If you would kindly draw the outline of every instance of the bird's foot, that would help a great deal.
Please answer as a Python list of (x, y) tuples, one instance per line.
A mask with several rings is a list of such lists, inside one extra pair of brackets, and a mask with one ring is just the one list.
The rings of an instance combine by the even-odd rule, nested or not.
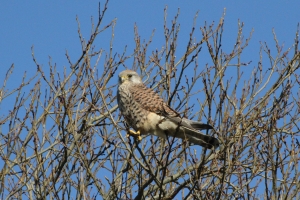
[(142, 138), (140, 135), (140, 131), (139, 130), (136, 132), (132, 130), (129, 130), (127, 133), (126, 137), (129, 137), (130, 135), (138, 139), (139, 142)]

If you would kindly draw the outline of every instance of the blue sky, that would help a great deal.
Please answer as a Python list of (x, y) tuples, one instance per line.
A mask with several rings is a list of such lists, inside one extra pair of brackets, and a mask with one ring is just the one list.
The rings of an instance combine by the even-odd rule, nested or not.
[[(179, 18), (180, 28), (179, 46), (182, 45), (183, 51), (188, 39), (188, 35), (192, 27), (194, 15), (199, 11), (196, 28), (202, 26), (206, 20), (209, 24), (213, 21), (218, 22), (226, 7), (224, 36), (223, 41), (224, 48), (230, 50), (234, 45), (237, 33), (237, 25), (238, 19), (245, 24), (243, 32), (246, 38), (254, 28), (253, 36), (249, 46), (243, 55), (246, 61), (253, 61), (250, 65), (256, 65), (255, 61), (259, 59), (260, 41), (266, 42), (275, 50), (272, 32), (273, 27), (280, 44), (284, 44), (285, 49), (291, 46), (294, 40), (297, 25), (300, 21), (300, 1), (273, 1), (269, 0), (261, 1), (256, 0), (250, 1), (196, 1), (192, 0), (172, 1), (130, 1), (112, 0), (108, 5), (108, 10), (106, 14), (104, 24), (108, 24), (112, 19), (118, 19), (115, 29), (114, 52), (122, 53), (125, 45), (128, 45), (129, 52), (133, 50), (134, 44), (134, 24), (136, 23), (142, 39), (148, 39), (155, 28), (156, 30), (150, 50), (160, 49), (164, 44), (163, 27), (164, 7), (168, 7), (168, 21), (169, 25), (180, 7), (180, 14)], [(0, 6), (0, 80), (4, 79), (6, 70), (14, 63), (15, 71), (9, 82), (11, 88), (18, 86), (25, 70), (30, 77), (37, 71), (31, 55), (31, 47), (34, 46), (35, 56), (44, 69), (47, 69), (50, 55), (53, 61), (58, 67), (69, 66), (65, 54), (67, 49), (71, 58), (76, 61), (81, 52), (80, 44), (77, 32), (76, 16), (78, 16), (84, 38), (89, 38), (91, 23), (91, 16), (98, 17), (98, 1), (41, 1), (34, 0), (30, 1), (1, 1)], [(108, 50), (111, 32), (107, 31), (97, 41), (97, 47)], [(1, 103), (0, 108), (0, 115), (9, 107)], [(101, 1), (102, 9), (105, 1)], [(199, 40), (201, 35), (198, 29)], [(131, 63), (127, 63), (129, 68)]]
[[(276, 30), (277, 37), (281, 43), (284, 43), (286, 47), (292, 44), (296, 29), (297, 24), (300, 20), (300, 14), (299, 10), (300, 2), (296, 1), (120, 1), (110, 1), (105, 19), (107, 23), (112, 19), (117, 18), (117, 22), (115, 32), (114, 51), (121, 53), (124, 46), (133, 44), (133, 27), (135, 23), (138, 24), (139, 32), (144, 39), (148, 39), (153, 29), (157, 29), (155, 35), (153, 42), (152, 49), (160, 48), (164, 44), (163, 31), (163, 21), (164, 7), (168, 5), (168, 15), (169, 23), (180, 7), (180, 15), (179, 20), (181, 27), (181, 32), (182, 36), (179, 41), (179, 46), (181, 42), (185, 45), (187, 40), (186, 36), (191, 29), (195, 13), (199, 10), (199, 15), (197, 21), (197, 27), (203, 25), (204, 21), (210, 22), (214, 21), (218, 22), (225, 8), (226, 8), (224, 41), (228, 44), (229, 49), (233, 46), (237, 32), (237, 23), (238, 19), (245, 23), (244, 33), (247, 37), (251, 29), (254, 29), (253, 39), (248, 48), (249, 54), (249, 60), (253, 60), (258, 59), (259, 41), (267, 41), (269, 44), (273, 42), (272, 28)], [(98, 7), (98, 1), (5, 1), (0, 3), (0, 24), (1, 28), (0, 33), (0, 66), (3, 72), (14, 62), (16, 69), (14, 76), (18, 77), (22, 77), (24, 71), (34, 71), (35, 73), (36, 68), (31, 56), (31, 46), (34, 46), (36, 56), (39, 62), (46, 68), (50, 55), (55, 63), (59, 66), (66, 66), (67, 62), (64, 55), (67, 49), (72, 59), (76, 59), (80, 52), (80, 46), (77, 31), (76, 14), (79, 18), (83, 35), (87, 38), (89, 37), (91, 21), (91, 16), (97, 17)], [(105, 37), (100, 40), (103, 44), (96, 44), (100, 47), (106, 49), (108, 44)], [(4, 76), (2, 73), (0, 76), (1, 80)]]

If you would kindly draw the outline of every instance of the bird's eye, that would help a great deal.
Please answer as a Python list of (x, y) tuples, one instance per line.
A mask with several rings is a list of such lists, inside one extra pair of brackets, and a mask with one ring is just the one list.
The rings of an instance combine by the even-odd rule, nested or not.
[(133, 76), (130, 74), (128, 74), (128, 77), (131, 78)]

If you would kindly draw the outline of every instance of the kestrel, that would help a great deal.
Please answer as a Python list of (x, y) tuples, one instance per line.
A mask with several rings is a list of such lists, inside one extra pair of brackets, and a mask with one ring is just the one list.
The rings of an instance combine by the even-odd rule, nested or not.
[(169, 136), (177, 137), (195, 144), (197, 144), (207, 148), (218, 147), (219, 143), (218, 139), (204, 134), (197, 130), (212, 129), (212, 126), (188, 119), (180, 116), (180, 114), (166, 104), (162, 98), (151, 89), (146, 87), (143, 83), (141, 78), (135, 71), (129, 70), (124, 70), (119, 75), (119, 83), (117, 95), (117, 99), (119, 108), (128, 125), (132, 127), (136, 132), (130, 130), (128, 133), (132, 135), (138, 136), (139, 141), (141, 139), (140, 135), (150, 134), (165, 138)]

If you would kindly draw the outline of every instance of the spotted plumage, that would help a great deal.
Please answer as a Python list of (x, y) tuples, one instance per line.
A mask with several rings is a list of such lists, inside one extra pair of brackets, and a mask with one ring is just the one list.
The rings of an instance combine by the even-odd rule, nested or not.
[[(180, 114), (167, 105), (161, 97), (156, 93), (152, 89), (148, 88), (143, 84), (142, 80), (136, 72), (131, 70), (124, 70), (119, 75), (119, 85), (117, 94), (117, 98), (120, 111), (128, 124), (135, 130), (138, 135), (152, 134), (161, 137), (171, 136), (185, 139), (195, 144), (197, 144), (207, 148), (218, 147), (219, 143), (218, 139), (204, 134), (197, 130), (212, 129), (212, 126), (198, 122), (190, 120), (180, 116)], [(132, 130), (131, 133), (135, 133)]]

